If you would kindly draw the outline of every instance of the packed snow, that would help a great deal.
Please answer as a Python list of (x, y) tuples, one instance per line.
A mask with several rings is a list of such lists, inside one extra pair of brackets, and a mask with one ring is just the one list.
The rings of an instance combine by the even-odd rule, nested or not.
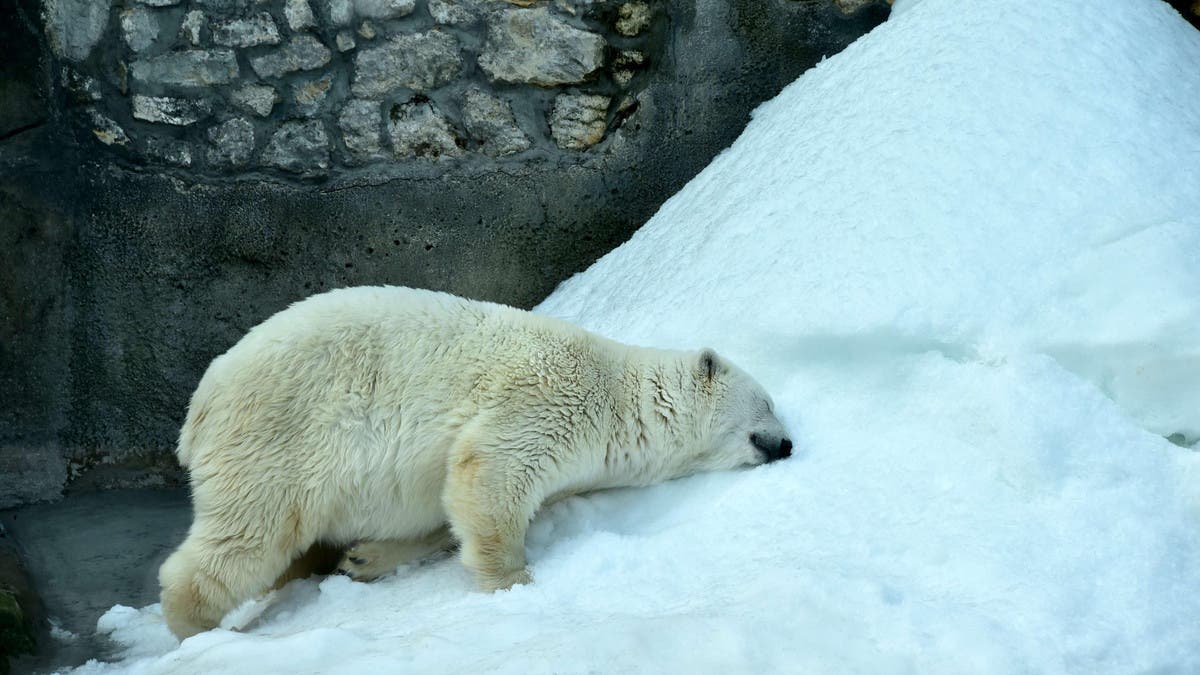
[(1200, 318), (1200, 33), (1159, 1), (897, 0), (890, 21), (812, 70), (758, 110), (742, 136), (621, 247), (563, 286), (538, 309), (630, 343), (686, 348), (710, 345), (755, 375), (771, 391), (800, 451), (791, 460), (746, 470), (573, 498), (546, 508), (532, 526), (527, 545), (535, 583), (492, 595), (476, 592), (466, 571), (450, 558), (403, 567), (397, 575), (366, 585), (340, 577), (298, 582), (227, 617), (226, 626), (178, 643), (167, 632), (157, 608), (114, 607), (98, 624), (124, 651), (117, 663), (90, 662), (80, 673), (410, 673), (821, 672), (839, 673), (1200, 672)]

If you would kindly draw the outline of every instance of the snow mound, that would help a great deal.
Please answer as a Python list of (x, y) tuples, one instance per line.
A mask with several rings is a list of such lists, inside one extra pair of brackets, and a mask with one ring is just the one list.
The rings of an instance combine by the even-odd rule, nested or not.
[(568, 283), (543, 304), (543, 310), (635, 342), (662, 344), (709, 342), (761, 344), (770, 336), (780, 349), (767, 360), (819, 357), (831, 350), (881, 354), (935, 348), (954, 353), (1044, 353), (1091, 380), (1149, 430), (1200, 438), (1200, 100), (1200, 34), (1164, 3), (1142, 0), (1098, 4), (1085, 0), (970, 3), (908, 0), (894, 19), (808, 73), (759, 110), (741, 138), (659, 211), (628, 243)]
[(897, 0), (892, 20), (804, 76), (759, 110), (741, 138), (668, 203), (629, 242), (559, 289), (539, 309), (624, 341), (661, 346), (713, 346), (753, 373), (770, 389), (800, 451), (792, 460), (744, 471), (699, 476), (647, 489), (613, 491), (569, 499), (540, 513), (527, 543), (535, 584), (496, 594), (477, 594), (463, 568), (446, 558), (364, 586), (338, 578), (296, 582), (238, 616), (253, 617), (243, 631), (213, 630), (170, 648), (156, 608), (110, 610), (99, 626), (127, 651), (118, 664), (90, 663), (77, 672), (188, 673), (358, 673), (833, 672), (839, 673), (1200, 672), (1200, 453), (1187, 448), (1200, 434), (1200, 35), (1161, 1)]

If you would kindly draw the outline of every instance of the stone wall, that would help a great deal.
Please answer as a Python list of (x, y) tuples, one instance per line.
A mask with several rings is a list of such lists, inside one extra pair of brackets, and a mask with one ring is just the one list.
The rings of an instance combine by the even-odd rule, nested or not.
[(0, 5), (0, 93), (0, 328), (0, 508), (59, 496), (63, 490), (172, 483), (180, 476), (171, 450), (190, 394), (208, 363), (261, 319), (314, 292), (355, 284), (404, 284), (528, 307), (622, 241), (741, 132), (753, 107), (887, 16), (883, 0), (538, 0), (520, 4), (489, 0), (48, 0), (11, 0)]
[(509, 162), (589, 150), (636, 111), (645, 71), (662, 58), (669, 21), (664, 2), (572, 0), (513, 4), (497, 0), (195, 0), (134, 0), (123, 6), (110, 6), (109, 0), (47, 0), (45, 14), (51, 47), (64, 62), (61, 75), (96, 139), (129, 161), (187, 169), (188, 175), (233, 175), (251, 169), (298, 177), (322, 177), (343, 168), (414, 159), (444, 163), (475, 154)]

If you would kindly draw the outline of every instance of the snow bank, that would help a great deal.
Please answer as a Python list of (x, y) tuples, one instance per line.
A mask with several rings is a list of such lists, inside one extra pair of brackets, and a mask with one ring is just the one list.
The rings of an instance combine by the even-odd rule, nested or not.
[(218, 629), (172, 646), (155, 608), (113, 608), (99, 626), (129, 651), (119, 664), (90, 663), (79, 672), (189, 673), (726, 672), (951, 673), (1200, 671), (1200, 453), (1180, 446), (1200, 438), (1200, 35), (1160, 2), (898, 0), (892, 20), (807, 74), (759, 110), (741, 138), (664, 207), (632, 240), (559, 289), (540, 309), (619, 339), (650, 345), (714, 346), (757, 375), (770, 390), (801, 451), (794, 459), (764, 467), (576, 498), (549, 507), (532, 526), (528, 547), (536, 583), (492, 596), (473, 592), (466, 572), (452, 560), (436, 561), (366, 586), (340, 578), (300, 582), (228, 619), (248, 623), (244, 633)]
[(1067, 368), (1085, 375), (1154, 432), (1200, 437), (1200, 77), (1200, 34), (1164, 3), (1149, 0), (963, 3), (907, 0), (896, 18), (808, 73), (758, 111), (741, 139), (662, 208), (625, 246), (567, 284), (543, 305), (544, 310), (638, 342), (672, 344), (707, 341), (762, 343), (764, 335), (776, 338), (782, 352), (768, 357), (818, 356), (830, 347), (872, 352), (937, 348), (952, 351), (1049, 353)]

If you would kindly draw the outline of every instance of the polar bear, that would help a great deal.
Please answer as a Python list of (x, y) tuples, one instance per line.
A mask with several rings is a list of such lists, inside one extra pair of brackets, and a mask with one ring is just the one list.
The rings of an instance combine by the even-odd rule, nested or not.
[(712, 352), (661, 351), (618, 344), (562, 321), (511, 308), (435, 292), (396, 287), (358, 287), (332, 291), (303, 300), (267, 319), (209, 366), (191, 399), (176, 451), (190, 478), (195, 518), (185, 540), (159, 569), (163, 613), (172, 632), (180, 639), (216, 626), (226, 612), (270, 587), (302, 553), (317, 544), (347, 547), (340, 568), (364, 580), (395, 569), (398, 563), (459, 543), (461, 560), (485, 591), (530, 582), (524, 554), (525, 529), (544, 501), (591, 489), (646, 485), (698, 472), (764, 463), (790, 456), (792, 447), (765, 391), (748, 375)]

